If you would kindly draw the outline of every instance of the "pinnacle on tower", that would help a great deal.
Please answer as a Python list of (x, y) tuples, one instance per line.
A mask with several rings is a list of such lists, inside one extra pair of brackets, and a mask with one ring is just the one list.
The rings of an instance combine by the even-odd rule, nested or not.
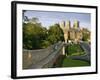
[(73, 28), (78, 29), (79, 27), (79, 21), (75, 20), (73, 26)]
[(64, 21), (63, 21), (59, 23), (61, 29), (62, 28), (63, 30), (64, 26)]
[(70, 26), (70, 21), (66, 21), (66, 27), (69, 31), (71, 24)]

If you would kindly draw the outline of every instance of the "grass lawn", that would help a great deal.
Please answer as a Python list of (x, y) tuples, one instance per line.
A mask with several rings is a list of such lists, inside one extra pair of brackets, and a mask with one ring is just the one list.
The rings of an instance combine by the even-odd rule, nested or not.
[(55, 68), (60, 67), (75, 67), (86, 66), (90, 66), (90, 64), (88, 62), (80, 60), (75, 60), (68, 58), (64, 56), (60, 56), (60, 57), (54, 65), (53, 67)]
[[(90, 66), (90, 63), (82, 60), (77, 60), (69, 58), (64, 55), (65, 56), (60, 56), (54, 64), (53, 68), (54, 67), (77, 67), (86, 66)], [(77, 56), (85, 54), (84, 50), (83, 50), (79, 44), (69, 44), (71, 45), (67, 45), (65, 48), (65, 52), (66, 52), (68, 56), (76, 56), (79, 55)]]
[(76, 67), (85, 66), (89, 66), (90, 64), (88, 62), (79, 60), (75, 60), (68, 58), (64, 58), (62, 63), (62, 67)]
[(72, 56), (73, 55), (80, 55), (84, 54), (84, 52), (80, 45), (78, 44), (72, 44), (68, 45), (65, 49), (65, 51), (68, 55)]

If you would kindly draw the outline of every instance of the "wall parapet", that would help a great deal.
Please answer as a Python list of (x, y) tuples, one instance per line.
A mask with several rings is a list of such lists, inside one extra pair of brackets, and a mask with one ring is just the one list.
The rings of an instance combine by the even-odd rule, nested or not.
[[(49, 58), (50, 59), (50, 57), (49, 56), (51, 56), (52, 54), (54, 54), (55, 51), (57, 51), (56, 49), (59, 49), (60, 45), (62, 45), (62, 42), (59, 42), (55, 44), (48, 47), (48, 48), (45, 49), (38, 49), (38, 50), (25, 50), (25, 49), (23, 49), (23, 69), (28, 69), (28, 68), (31, 68), (32, 64), (34, 68), (37, 68), (40, 67), (40, 64), (43, 66), (42, 64), (43, 64), (43, 62), (47, 63), (48, 60), (47, 58)], [(41, 64), (41, 61), (42, 61), (42, 64)], [(46, 62), (45, 62), (46, 59)], [(53, 55), (53, 56), (55, 56)], [(38, 65), (38, 66), (37, 65)], [(37, 66), (37, 67), (36, 67)]]

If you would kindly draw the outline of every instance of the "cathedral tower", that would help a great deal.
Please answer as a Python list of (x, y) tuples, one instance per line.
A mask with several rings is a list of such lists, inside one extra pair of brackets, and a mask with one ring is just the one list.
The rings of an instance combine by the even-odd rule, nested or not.
[(79, 21), (75, 20), (73, 26), (74, 29), (78, 29), (79, 27)]
[(64, 21), (60, 23), (60, 26), (64, 33), (65, 44), (66, 42), (67, 44), (68, 38), (69, 33), (68, 32), (70, 28), (70, 21), (65, 21), (67, 22)]

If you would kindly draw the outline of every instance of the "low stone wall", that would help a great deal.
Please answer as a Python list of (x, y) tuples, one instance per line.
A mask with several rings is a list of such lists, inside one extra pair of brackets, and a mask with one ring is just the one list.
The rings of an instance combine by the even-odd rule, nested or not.
[(35, 65), (46, 58), (54, 52), (54, 51), (57, 47), (58, 46), (62, 43), (60, 42), (58, 43), (57, 43), (45, 49), (33, 50), (23, 50), (23, 69), (27, 69), (33, 65)]

